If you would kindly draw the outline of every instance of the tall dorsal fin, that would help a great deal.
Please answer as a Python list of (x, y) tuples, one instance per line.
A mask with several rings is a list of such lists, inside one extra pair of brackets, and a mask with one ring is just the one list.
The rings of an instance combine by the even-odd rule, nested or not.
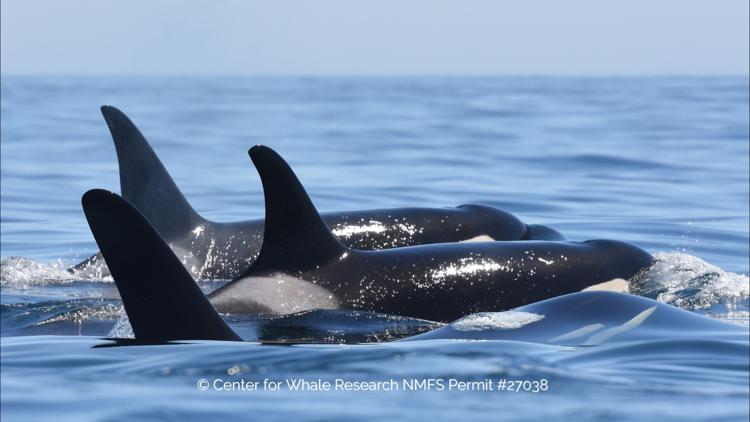
[(164, 238), (169, 239), (192, 230), (204, 220), (191, 206), (181, 192), (149, 144), (136, 126), (123, 112), (112, 106), (102, 106), (101, 111), (110, 130), (115, 146), (118, 159), (121, 191), (122, 197), (135, 206)]
[(263, 242), (258, 257), (253, 265), (238, 278), (261, 272), (286, 271), (302, 271), (319, 266), (338, 258), (349, 250), (337, 240), (320, 216), (302, 185), (288, 164), (273, 150), (264, 146), (254, 146), (248, 152), (260, 176), (263, 186), (265, 202), (265, 224)]
[(202, 339), (221, 340), (241, 340), (228, 325), (224, 322), (174, 253), (138, 210), (118, 195), (104, 190), (90, 190), (83, 195), (82, 204), (88, 223), (115, 282), (137, 340), (147, 341), (194, 340)]

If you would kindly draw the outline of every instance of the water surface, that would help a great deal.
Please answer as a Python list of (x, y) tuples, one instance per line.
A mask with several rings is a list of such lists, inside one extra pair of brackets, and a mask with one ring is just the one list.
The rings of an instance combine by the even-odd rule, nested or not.
[[(427, 418), (624, 420), (746, 420), (748, 416), (748, 78), (166, 78), (2, 77), (1, 129), (2, 307), (2, 415), (4, 420), (112, 420), (155, 417), (194, 420), (262, 414), (266, 420), (308, 420), (364, 418), (422, 420)], [(270, 145), (289, 161), (321, 211), (408, 206), (448, 206), (476, 202), (502, 207), (529, 223), (549, 224), (573, 240), (611, 238), (631, 242), (657, 255), (657, 265), (630, 285), (634, 294), (659, 301), (631, 309), (632, 298), (608, 298), (611, 312), (550, 314), (534, 324), (545, 324), (545, 338), (520, 328), (519, 338), (507, 339), (510, 314), (478, 315), (470, 322), (479, 324), (468, 339), (458, 340), (437, 324), (391, 316), (341, 312), (308, 314), (279, 320), (234, 316), (229, 320), (245, 337), (256, 340), (332, 344), (295, 346), (198, 342), (176, 345), (108, 347), (102, 336), (127, 334), (117, 293), (110, 280), (77, 280), (60, 270), (97, 250), (80, 208), (80, 195), (91, 187), (119, 190), (115, 150), (97, 107), (105, 103), (120, 107), (140, 127), (194, 208), (210, 220), (227, 221), (263, 217), (262, 188), (245, 152), (254, 144)], [(198, 380), (255, 380), (291, 378), (365, 380), (442, 378), (466, 381), (547, 379), (550, 389), (544, 392), (438, 391), (383, 392), (199, 391)], [(550, 341), (565, 334), (562, 328), (596, 330), (569, 341)], [(618, 334), (594, 345), (586, 341), (609, 329)], [(641, 322), (624, 334), (615, 329), (634, 319)], [(223, 282), (206, 280), (201, 286), (209, 291)], [(674, 314), (674, 306), (690, 312)]]

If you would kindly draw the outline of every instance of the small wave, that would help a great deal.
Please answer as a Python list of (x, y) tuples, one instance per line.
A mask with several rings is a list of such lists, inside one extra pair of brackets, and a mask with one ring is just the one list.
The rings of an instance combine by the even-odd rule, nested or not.
[(84, 307), (60, 313), (32, 324), (36, 326), (50, 324), (58, 322), (70, 322), (74, 324), (81, 324), (90, 320), (110, 320), (116, 317), (119, 317), (121, 313), (124, 313), (122, 306), (112, 303), (107, 303), (101, 306)]
[(23, 257), (11, 257), (0, 260), (0, 286), (24, 289), (33, 286), (58, 285), (67, 285), (79, 280), (109, 282), (112, 281), (111, 277), (90, 279), (79, 276), (68, 271), (69, 264), (60, 259), (47, 262), (43, 262)]
[[(631, 292), (682, 308), (693, 311), (701, 311), (712, 310), (712, 315), (721, 319), (748, 319), (747, 301), (750, 294), (750, 281), (749, 276), (725, 271), (694, 256), (681, 253), (658, 252), (654, 254), (656, 262), (649, 270), (636, 276), (631, 283)], [(716, 312), (717, 305), (726, 308), (724, 312)]]
[(282, 316), (270, 317), (263, 317), (258, 320), (258, 339), (262, 341), (305, 343), (361, 343), (393, 341), (425, 332), (444, 325), (432, 321), (367, 311), (332, 309), (320, 309)]
[[(247, 341), (257, 340), (271, 342), (304, 343), (361, 343), (391, 341), (425, 332), (443, 325), (435, 322), (399, 316), (362, 311), (346, 310), (330, 310), (320, 309), (281, 316), (274, 316), (247, 314), (225, 315), (226, 320), (239, 335)], [(135, 338), (132, 327), (126, 314), (123, 310), (114, 326), (106, 336), (110, 338), (123, 339)]]
[(0, 312), (2, 316), (2, 335), (70, 334), (75, 333), (85, 335), (103, 335), (124, 309), (117, 299), (91, 298), (82, 298), (62, 301), (56, 300), (32, 303), (7, 303), (0, 305)]

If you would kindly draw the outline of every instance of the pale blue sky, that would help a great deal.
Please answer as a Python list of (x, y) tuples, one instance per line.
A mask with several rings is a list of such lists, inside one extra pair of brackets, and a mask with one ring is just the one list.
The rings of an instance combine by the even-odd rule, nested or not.
[(1, 73), (104, 74), (437, 74), (748, 74), (748, 0), (634, 0), (620, 1), (592, 0), (447, 1), (437, 0), (326, 0), (212, 1), (142, 0), (115, 1), (91, 0), (1, 0)]

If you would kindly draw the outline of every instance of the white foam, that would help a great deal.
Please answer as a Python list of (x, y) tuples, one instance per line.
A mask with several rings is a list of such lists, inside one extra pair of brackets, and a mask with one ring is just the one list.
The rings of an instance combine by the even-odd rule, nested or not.
[(66, 271), (67, 265), (60, 261), (54, 261), (49, 263), (45, 263), (28, 258), (18, 257), (11, 257), (0, 260), (0, 286), (22, 288), (29, 286), (33, 286), (57, 284), (69, 284), (77, 279), (74, 275)]
[(750, 280), (748, 276), (725, 271), (694, 256), (680, 253), (656, 252), (654, 256), (656, 261), (648, 271), (636, 277), (631, 284), (631, 292), (677, 306), (684, 309), (693, 310), (707, 309), (714, 305), (722, 303), (732, 303), (738, 300), (747, 299), (750, 294)]
[(461, 331), (505, 330), (517, 329), (527, 325), (544, 319), (544, 315), (520, 311), (507, 311), (505, 312), (486, 312), (469, 315), (454, 322), (450, 325), (455, 329)]

